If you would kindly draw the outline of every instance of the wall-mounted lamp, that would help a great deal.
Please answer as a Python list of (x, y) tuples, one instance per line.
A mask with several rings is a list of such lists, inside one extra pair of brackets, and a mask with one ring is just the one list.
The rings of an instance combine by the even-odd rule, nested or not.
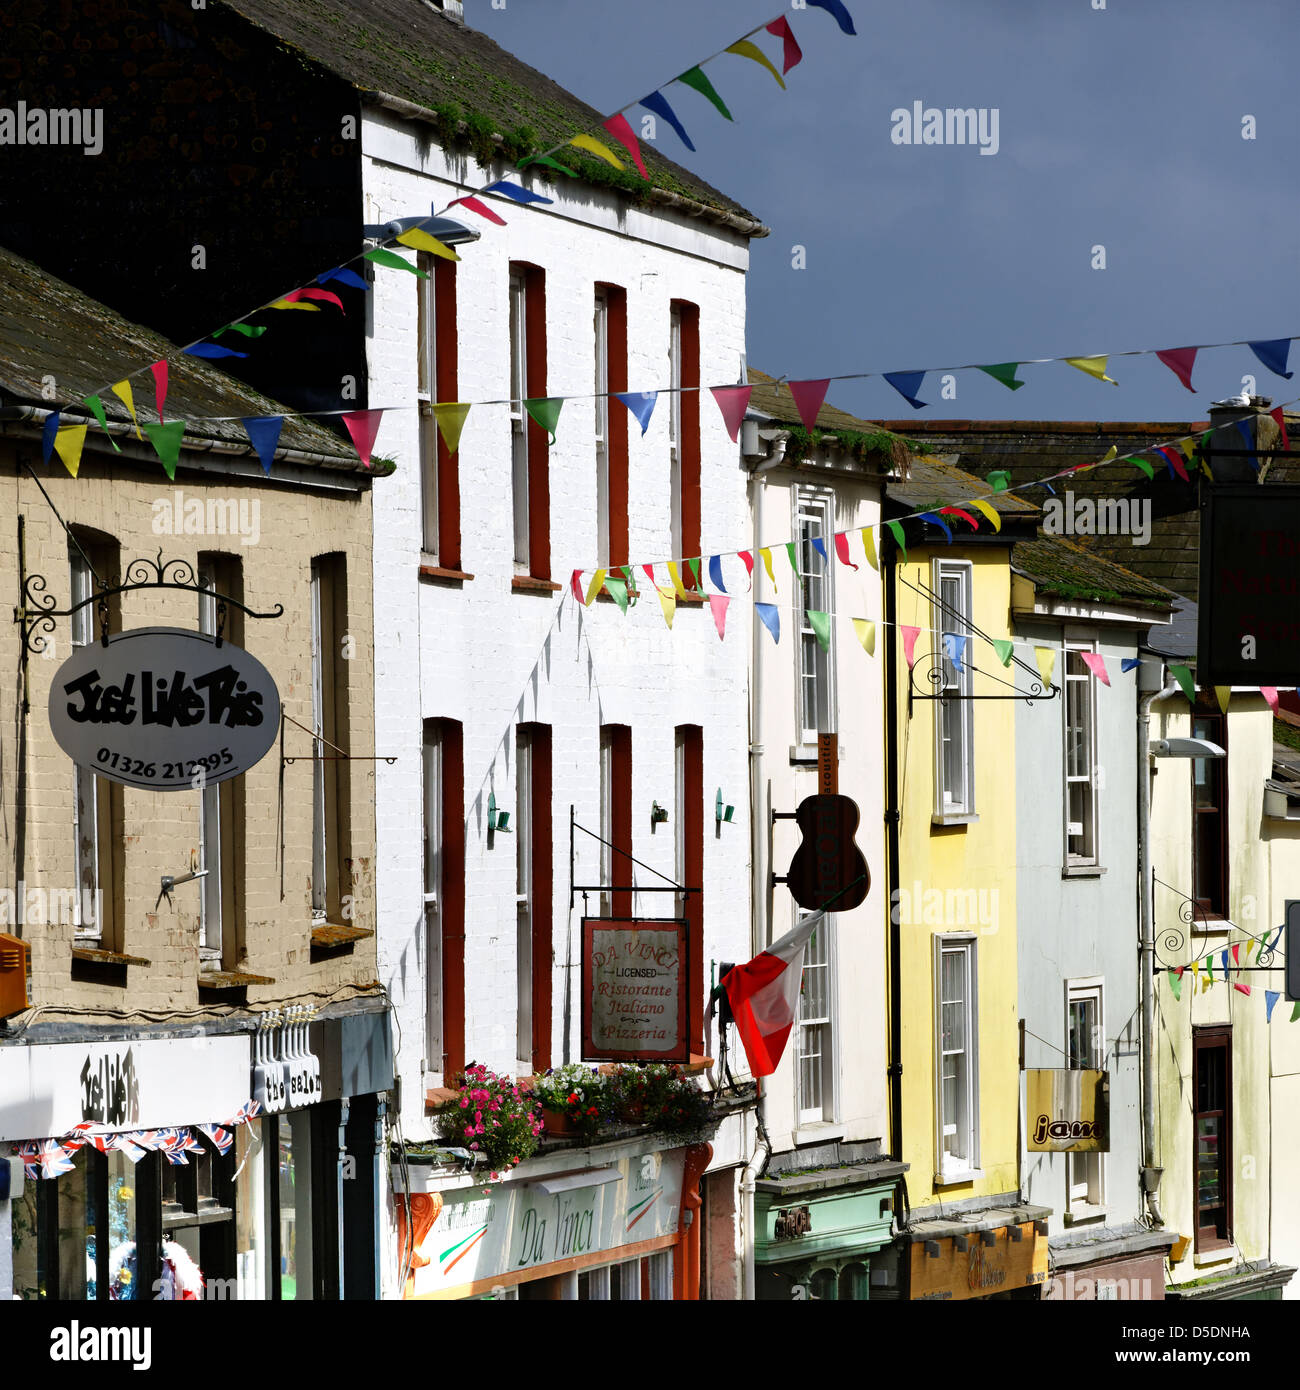
[(662, 807), (657, 801), (652, 801), (651, 826), (668, 822), (669, 818), (669, 814), (666, 808)]
[(494, 794), (490, 792), (488, 801), (487, 816), (487, 828), (489, 832), (500, 833), (512, 833), (509, 823), (510, 815), (509, 811), (497, 811)]
[(734, 806), (724, 804), (722, 790), (718, 788), (715, 803), (715, 815), (717, 823), (733, 823)]

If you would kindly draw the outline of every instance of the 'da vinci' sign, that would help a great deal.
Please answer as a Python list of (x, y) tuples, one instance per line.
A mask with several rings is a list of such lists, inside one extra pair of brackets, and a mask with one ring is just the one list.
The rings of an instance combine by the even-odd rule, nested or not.
[(262, 664), (242, 649), (203, 633), (170, 628), (133, 629), (77, 648), (55, 675), (49, 698), (49, 718), (55, 740), (74, 762), (96, 774), (130, 786), (163, 791), (185, 791), (240, 775), (258, 762), (269, 750), (279, 732), (280, 702), (275, 682)]
[(684, 1062), (690, 1057), (687, 1030), (688, 933), (684, 919), (629, 919), (583, 918), (582, 1056), (586, 1060)]

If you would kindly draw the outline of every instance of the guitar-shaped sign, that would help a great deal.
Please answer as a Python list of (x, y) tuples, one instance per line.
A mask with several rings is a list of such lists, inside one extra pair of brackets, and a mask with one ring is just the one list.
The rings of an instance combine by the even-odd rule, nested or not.
[(803, 839), (790, 864), (786, 882), (796, 902), (803, 908), (814, 911), (824, 907), (836, 912), (849, 910), (861, 904), (869, 892), (870, 880), (868, 866), (854, 838), (860, 819), (858, 806), (852, 798), (834, 793), (823, 793), (804, 798), (794, 816)]

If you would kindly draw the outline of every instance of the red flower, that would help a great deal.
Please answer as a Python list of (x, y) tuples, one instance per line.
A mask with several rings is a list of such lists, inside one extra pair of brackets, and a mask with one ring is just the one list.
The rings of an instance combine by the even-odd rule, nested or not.
[(575, 1092), (571, 1092), (566, 1103), (570, 1105), (576, 1105), (580, 1103), (580, 1096)]

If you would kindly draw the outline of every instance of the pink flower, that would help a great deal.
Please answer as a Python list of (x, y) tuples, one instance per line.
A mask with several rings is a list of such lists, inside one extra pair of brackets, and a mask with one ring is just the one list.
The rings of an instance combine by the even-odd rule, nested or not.
[(469, 1101), (467, 1097), (462, 1097), (460, 1101), (460, 1108), (467, 1108), (469, 1104)]

